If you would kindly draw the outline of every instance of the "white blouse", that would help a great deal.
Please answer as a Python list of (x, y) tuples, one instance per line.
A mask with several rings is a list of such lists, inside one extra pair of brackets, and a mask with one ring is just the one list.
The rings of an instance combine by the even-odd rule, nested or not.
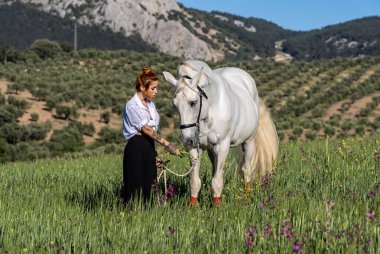
[(160, 118), (155, 106), (153, 102), (149, 100), (147, 100), (148, 109), (144, 106), (136, 93), (126, 104), (123, 114), (123, 131), (124, 137), (128, 140), (132, 138), (137, 132), (141, 131), (142, 127), (146, 125), (146, 124), (151, 127), (156, 131), (157, 131), (159, 123)]

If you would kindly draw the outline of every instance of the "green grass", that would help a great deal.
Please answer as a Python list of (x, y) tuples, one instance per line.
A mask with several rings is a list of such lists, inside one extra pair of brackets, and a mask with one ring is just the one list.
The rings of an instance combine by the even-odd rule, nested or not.
[[(246, 193), (244, 185), (235, 175), (236, 164), (231, 152), (225, 171), (225, 184), (222, 207), (211, 207), (212, 198), (209, 192), (211, 176), (210, 163), (205, 156), (201, 169), (202, 187), (198, 206), (188, 209), (189, 193), (188, 179), (170, 176), (169, 182), (173, 182), (176, 194), (165, 206), (157, 204), (156, 199), (151, 207), (145, 207), (138, 203), (126, 207), (118, 202), (122, 186), (122, 155), (68, 158), (21, 163), (2, 164), (0, 171), (0, 253), (110, 253), (293, 253), (294, 243), (299, 243), (303, 253), (378, 253), (380, 249), (380, 157), (379, 136), (340, 141), (317, 140), (312, 142), (282, 144), (275, 175), (255, 181), (254, 187)], [(167, 166), (179, 172), (185, 172), (189, 165), (186, 159), (178, 159), (166, 154), (160, 154), (164, 159), (171, 159)], [(249, 238), (244, 235), (249, 227), (256, 227), (258, 234), (252, 234), (252, 244), (249, 248), (246, 243)], [(167, 233), (169, 226), (176, 230), (170, 237)], [(368, 212), (374, 213), (375, 221), (367, 217)]]

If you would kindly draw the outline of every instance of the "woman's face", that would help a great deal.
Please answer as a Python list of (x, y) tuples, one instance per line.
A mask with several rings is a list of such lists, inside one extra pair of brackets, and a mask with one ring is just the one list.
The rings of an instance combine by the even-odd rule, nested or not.
[(142, 94), (143, 92), (144, 97), (150, 100), (153, 100), (155, 97), (158, 91), (158, 81), (154, 81), (150, 82), (150, 83), (148, 88), (144, 90), (143, 88), (142, 90)]

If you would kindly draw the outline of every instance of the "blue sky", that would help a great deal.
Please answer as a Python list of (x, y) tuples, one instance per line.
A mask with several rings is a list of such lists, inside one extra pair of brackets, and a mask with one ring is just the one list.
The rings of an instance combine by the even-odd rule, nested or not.
[(206, 11), (216, 10), (230, 13), (245, 17), (250, 17), (261, 18), (275, 23), (284, 28), (295, 30), (309, 30), (318, 28), (368, 16), (380, 16), (380, 0), (177, 0), (177, 2), (182, 3), (185, 7), (189, 7)]

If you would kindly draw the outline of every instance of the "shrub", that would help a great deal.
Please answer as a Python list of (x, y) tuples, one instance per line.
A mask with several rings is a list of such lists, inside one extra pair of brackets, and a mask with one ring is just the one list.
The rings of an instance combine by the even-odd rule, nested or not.
[(103, 122), (107, 124), (110, 122), (110, 118), (111, 116), (110, 112), (106, 111), (104, 111), (101, 115), (101, 122)]
[(82, 124), (81, 122), (73, 122), (69, 124), (72, 125), (78, 128), (80, 132), (84, 135), (91, 136), (95, 133), (95, 128), (93, 124), (91, 123), (86, 123)]
[(10, 161), (12, 158), (12, 153), (10, 145), (4, 140), (5, 139), (0, 138), (0, 163), (2, 163)]
[(78, 112), (76, 106), (75, 106), (60, 105), (56, 107), (56, 114), (58, 118), (64, 119), (66, 120), (72, 118), (77, 118), (78, 116)]
[(359, 126), (355, 127), (355, 133), (359, 135), (363, 135), (365, 132), (365, 130), (363, 126)]
[(314, 140), (316, 137), (316, 132), (311, 130), (307, 130), (309, 131), (306, 131), (305, 136), (307, 139)]
[(335, 133), (335, 129), (334, 127), (330, 125), (326, 125), (324, 129), (325, 134), (329, 136), (333, 136)]
[(293, 135), (297, 137), (299, 137), (303, 132), (303, 128), (301, 127), (295, 127), (292, 132)]
[(70, 126), (67, 127), (60, 130), (55, 130), (53, 133), (48, 145), (54, 155), (56, 155), (68, 152), (73, 152), (80, 151), (84, 145), (82, 134), (77, 128)]
[(37, 122), (39, 118), (39, 114), (37, 113), (32, 113), (30, 117), (30, 121), (35, 122)]
[(0, 107), (0, 126), (2, 126), (7, 123), (11, 123), (11, 122), (15, 121), (15, 118), (13, 114), (4, 108)]
[(353, 125), (353, 123), (351, 119), (347, 119), (349, 120), (344, 121), (342, 125), (341, 124), (341, 129), (344, 131), (350, 131), (348, 130), (352, 129)]
[(102, 143), (107, 143), (105, 144), (112, 143), (121, 143), (125, 141), (125, 140), (122, 134), (121, 130), (117, 130), (108, 128), (107, 127), (103, 127), (98, 134), (100, 137), (99, 141)]
[(39, 57), (43, 59), (47, 58), (51, 58), (62, 52), (62, 48), (61, 47), (57, 42), (51, 41), (47, 39), (37, 39), (37, 40), (33, 42), (31, 46), (31, 50), (36, 53)]

